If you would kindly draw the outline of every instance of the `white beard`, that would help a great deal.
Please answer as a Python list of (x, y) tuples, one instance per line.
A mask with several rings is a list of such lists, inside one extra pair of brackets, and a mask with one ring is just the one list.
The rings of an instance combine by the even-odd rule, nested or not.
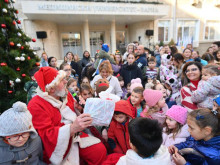
[(65, 88), (61, 90), (57, 90), (56, 88), (55, 94), (56, 96), (61, 97), (66, 97), (68, 93), (66, 89), (67, 88)]

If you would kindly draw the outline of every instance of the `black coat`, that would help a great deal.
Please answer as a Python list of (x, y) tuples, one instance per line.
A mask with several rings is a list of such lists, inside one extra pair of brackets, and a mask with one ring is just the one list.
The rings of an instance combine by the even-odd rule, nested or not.
[(134, 79), (138, 78), (142, 79), (142, 72), (140, 68), (138, 67), (136, 63), (134, 63), (131, 65), (126, 64), (122, 65), (122, 67), (120, 73), (120, 74), (123, 78), (124, 80), (124, 82), (125, 88), (129, 82), (130, 83), (132, 79)]

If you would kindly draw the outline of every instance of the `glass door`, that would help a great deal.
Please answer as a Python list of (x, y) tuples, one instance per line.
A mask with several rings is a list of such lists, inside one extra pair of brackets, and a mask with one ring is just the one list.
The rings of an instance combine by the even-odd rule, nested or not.
[(81, 59), (83, 55), (83, 53), (81, 41), (81, 37), (80, 33), (76, 33), (72, 32), (74, 33), (70, 32), (72, 33), (62, 33), (61, 35), (62, 39), (63, 53), (64, 53), (63, 57), (65, 56), (67, 52), (72, 52), (73, 54), (77, 54)]
[(101, 46), (104, 42), (104, 32), (90, 32), (90, 51), (91, 51), (90, 53), (92, 57), (94, 57), (96, 52), (96, 51), (101, 49)]

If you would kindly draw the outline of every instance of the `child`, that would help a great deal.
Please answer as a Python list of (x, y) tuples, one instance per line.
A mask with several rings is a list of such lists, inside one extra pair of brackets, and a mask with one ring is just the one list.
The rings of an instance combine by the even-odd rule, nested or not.
[(135, 50), (135, 44), (131, 43), (127, 45), (126, 51), (123, 56), (123, 60), (126, 61), (127, 61), (127, 58), (128, 54), (132, 53), (136, 53), (134, 52)]
[(163, 93), (161, 91), (149, 89), (145, 89), (143, 93), (144, 98), (146, 102), (146, 108), (144, 110), (140, 115), (141, 117), (145, 117), (158, 120), (158, 122), (162, 125), (164, 124), (166, 117), (166, 112), (168, 109), (168, 107), (163, 96)]
[(38, 85), (35, 78), (34, 79), (34, 74), (40, 69), (39, 67), (35, 67), (31, 69), (29, 73), (30, 76), (32, 80), (25, 83), (24, 89), (27, 93), (27, 105), (28, 103), (36, 94), (37, 93), (36, 90), (38, 86)]
[(208, 62), (202, 59), (201, 58), (199, 55), (199, 51), (195, 51), (195, 49), (192, 53), (192, 59), (194, 59), (194, 61), (198, 61), (199, 62), (204, 66), (208, 64)]
[(185, 63), (187, 62), (194, 61), (191, 57), (192, 55), (192, 50), (188, 48), (185, 48), (183, 51), (183, 55)]
[(215, 110), (220, 107), (220, 94), (216, 96), (213, 100), (213, 110)]
[[(184, 142), (169, 147), (169, 151), (172, 155), (173, 153), (173, 158), (176, 164), (184, 164), (213, 165), (219, 165), (220, 163), (220, 152), (219, 154), (220, 146), (220, 126), (219, 128), (220, 122), (220, 109), (218, 108), (217, 110), (201, 109), (195, 110), (189, 113), (187, 120), (187, 125), (188, 123), (189, 128), (188, 130), (191, 136)], [(182, 156), (180, 155), (184, 155), (184, 159)]]
[(156, 67), (156, 58), (152, 56), (152, 57), (149, 58), (148, 62), (148, 66), (145, 67), (146, 71), (146, 76), (149, 81), (149, 79), (153, 80), (157, 79), (158, 75), (158, 73), (159, 69), (157, 68)]
[(122, 65), (121, 72), (120, 70), (120, 75), (122, 76), (124, 80), (124, 84), (125, 86), (129, 83), (130, 83), (132, 79), (134, 79), (138, 78), (142, 79), (142, 72), (140, 68), (139, 68), (135, 62), (135, 54), (131, 53), (132, 54), (128, 54), (127, 59), (127, 64)]
[(168, 107), (169, 108), (170, 108), (174, 105), (176, 105), (176, 101), (170, 100), (170, 99), (172, 95), (172, 89), (169, 84), (165, 83), (164, 84), (162, 83), (158, 83), (154, 85), (152, 89), (161, 91), (163, 94), (164, 99), (165, 97), (165, 101)]
[(177, 105), (173, 105), (166, 113), (166, 117), (165, 126), (163, 130), (163, 142), (162, 144), (168, 147), (172, 145), (177, 144), (186, 140), (186, 138), (190, 136), (190, 135), (187, 129), (188, 129), (188, 126), (186, 124), (187, 113), (187, 109)]
[(89, 84), (82, 84), (80, 87), (80, 88), (79, 92), (81, 97), (86, 101), (88, 97), (89, 98), (93, 97), (93, 90)]
[(220, 93), (220, 85), (219, 87), (220, 81), (220, 67), (215, 65), (206, 65), (208, 66), (204, 66), (202, 70), (202, 80), (199, 82), (197, 90), (193, 91), (191, 97), (193, 102), (196, 103), (197, 103), (197, 107), (202, 108), (207, 108), (212, 109), (213, 105), (213, 101), (214, 97)]
[(131, 93), (130, 91), (131, 83), (128, 83), (126, 87), (127, 94), (124, 99), (128, 99), (126, 98), (130, 97)]
[(130, 106), (129, 106), (127, 101), (123, 100), (119, 100), (121, 101), (116, 102), (115, 106), (115, 110), (112, 121), (109, 128), (108, 133), (108, 141), (110, 146), (115, 153), (120, 153), (124, 154), (126, 153), (129, 148), (130, 150), (129, 142), (128, 125), (129, 121), (132, 117), (132, 112)]
[(78, 93), (79, 90), (77, 84), (77, 80), (73, 78), (71, 78), (68, 80), (67, 87), (68, 91), (72, 94), (74, 93)]
[(162, 141), (162, 130), (157, 121), (148, 119), (146, 118), (137, 118), (132, 120), (129, 124), (128, 129), (130, 137), (130, 145), (131, 149), (127, 151), (126, 155), (121, 157), (118, 162), (117, 165), (169, 165), (172, 163), (171, 162), (168, 150), (165, 146), (161, 145)]
[(33, 126), (32, 121), (32, 117), (25, 104), (21, 102), (17, 102), (13, 104), (12, 108), (9, 109), (3, 113), (0, 117), (0, 154), (0, 165), (22, 164), (30, 164), (45, 165), (47, 164), (43, 162), (43, 153), (41, 140)]
[(118, 78), (121, 88), (123, 92), (121, 98), (124, 99), (125, 99), (125, 98), (127, 94), (127, 90), (124, 85), (124, 81), (122, 76), (118, 76), (117, 78)]
[(90, 85), (90, 79), (89, 81), (88, 77), (84, 76), (86, 77), (83, 77), (82, 80), (81, 85), (84, 84)]

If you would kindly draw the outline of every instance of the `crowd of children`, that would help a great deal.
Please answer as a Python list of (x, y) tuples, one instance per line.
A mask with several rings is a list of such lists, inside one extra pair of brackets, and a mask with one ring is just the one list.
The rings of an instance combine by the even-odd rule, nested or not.
[[(184, 165), (210, 164), (215, 165), (220, 164), (220, 155), (219, 153), (220, 145), (220, 72), (219, 57), (220, 51), (211, 53), (207, 51), (201, 58), (198, 51), (188, 48), (184, 49), (182, 54), (177, 52), (173, 53), (174, 48), (167, 46), (162, 47), (155, 50), (157, 54), (153, 55), (146, 54), (142, 46), (137, 46), (132, 43), (127, 46), (127, 51), (123, 56), (117, 50), (117, 60), (113, 60), (108, 53), (108, 45), (103, 44), (101, 53), (105, 55), (104, 58), (98, 53), (98, 60), (94, 64), (97, 66), (91, 67), (90, 53), (86, 51), (82, 62), (83, 68), (73, 69), (73, 65), (75, 66), (76, 62), (72, 62), (74, 56), (70, 51), (66, 56), (66, 61), (59, 68), (65, 72), (67, 82), (66, 89), (75, 98), (74, 108), (77, 115), (83, 114), (85, 104), (89, 98), (101, 98), (102, 93), (112, 94), (110, 100), (115, 100), (114, 114), (111, 118), (111, 123), (107, 126), (89, 126), (84, 132), (92, 135), (97, 139), (96, 144), (103, 143), (106, 149), (108, 154), (105, 160), (97, 164), (109, 165), (113, 164), (122, 165), (129, 165), (156, 164), (167, 165), (171, 164)], [(24, 103), (16, 102), (11, 109), (4, 112), (0, 117), (0, 164), (46, 164), (43, 160), (43, 146), (37, 132), (34, 128), (31, 120), (32, 117)], [(32, 80), (25, 85), (25, 90), (28, 92), (27, 103), (36, 95), (37, 84), (34, 75), (40, 68), (34, 68), (30, 73)], [(74, 122), (70, 119), (71, 113), (64, 114), (60, 111), (64, 124)], [(215, 63), (211, 63), (204, 58), (208, 55), (215, 58)], [(188, 102), (192, 103), (196, 108), (192, 110), (187, 105)], [(137, 59), (141, 59), (145, 56), (147, 63), (143, 63), (143, 59), (137, 62)], [(216, 46), (220, 47), (220, 42), (215, 42)], [(187, 84), (183, 79), (187, 79)], [(78, 72), (81, 70), (84, 74)], [(55, 65), (54, 69), (58, 69)], [(113, 69), (117, 67), (117, 71)], [(119, 101), (116, 99), (120, 97)]]

